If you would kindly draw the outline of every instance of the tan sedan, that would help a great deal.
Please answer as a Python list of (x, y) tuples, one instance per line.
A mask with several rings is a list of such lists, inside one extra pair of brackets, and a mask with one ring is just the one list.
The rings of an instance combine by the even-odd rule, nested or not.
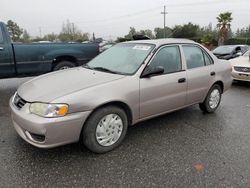
[(109, 151), (120, 145), (125, 136), (128, 126), (150, 118), (154, 117), (198, 103), (202, 111), (209, 113), (215, 112), (220, 103), (222, 94), (231, 86), (231, 67), (229, 63), (219, 60), (207, 50), (200, 45), (190, 40), (168, 39), (164, 40), (151, 40), (127, 42), (118, 44), (101, 54), (84, 66), (47, 74), (36, 78), (20, 86), (10, 101), (11, 112), (14, 126), (18, 134), (27, 142), (37, 147), (48, 148), (80, 141), (93, 152), (102, 153)]
[(243, 54), (244, 55), (237, 58), (230, 60), (232, 67), (232, 76), (234, 80), (245, 81), (250, 81), (250, 50), (249, 50)]

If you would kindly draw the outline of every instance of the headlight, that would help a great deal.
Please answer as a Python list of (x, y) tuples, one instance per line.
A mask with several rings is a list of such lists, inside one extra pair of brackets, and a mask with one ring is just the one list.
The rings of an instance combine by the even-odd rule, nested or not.
[(64, 104), (55, 104), (37, 103), (31, 103), (30, 108), (30, 112), (39, 116), (50, 118), (53, 117), (61, 117), (66, 115), (68, 111), (68, 105)]

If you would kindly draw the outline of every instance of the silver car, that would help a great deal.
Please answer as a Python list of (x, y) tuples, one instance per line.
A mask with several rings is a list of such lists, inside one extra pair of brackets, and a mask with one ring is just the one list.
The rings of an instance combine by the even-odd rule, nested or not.
[(214, 112), (220, 104), (221, 96), (232, 84), (230, 63), (218, 59), (211, 53), (200, 45), (192, 41), (183, 39), (163, 39), (159, 40), (133, 41), (118, 44), (101, 54), (84, 66), (42, 75), (21, 85), (10, 101), (11, 112), (14, 126), (17, 132), (24, 140), (33, 145), (42, 148), (49, 148), (80, 141), (93, 152), (100, 153), (105, 153), (120, 145), (125, 136), (129, 125), (133, 125), (141, 121), (174, 111), (195, 104), (199, 104), (201, 110), (208, 113)]

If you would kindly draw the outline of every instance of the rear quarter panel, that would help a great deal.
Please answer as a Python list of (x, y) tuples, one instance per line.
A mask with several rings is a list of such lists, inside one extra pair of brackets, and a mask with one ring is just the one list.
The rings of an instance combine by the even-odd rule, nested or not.
[[(209, 54), (212, 59), (214, 63), (214, 68), (213, 68), (216, 74), (213, 84), (218, 81), (222, 81), (224, 86), (224, 92), (228, 90), (231, 87), (232, 83), (232, 77), (231, 75), (232, 67), (229, 61), (227, 60), (218, 59), (213, 53), (206, 48), (204, 48), (208, 54)], [(211, 85), (209, 88), (210, 88), (213, 86)]]
[(216, 62), (215, 63), (217, 75), (216, 73), (216, 80), (218, 81), (222, 81), (224, 86), (224, 92), (228, 90), (231, 87), (232, 83), (232, 78), (231, 74), (232, 70), (232, 67), (229, 61), (225, 60), (220, 60), (218, 58)]

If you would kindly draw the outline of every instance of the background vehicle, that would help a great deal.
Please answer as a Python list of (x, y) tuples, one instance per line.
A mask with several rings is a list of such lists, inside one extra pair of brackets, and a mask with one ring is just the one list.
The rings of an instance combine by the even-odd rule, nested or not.
[(12, 43), (8, 32), (6, 27), (4, 23), (0, 22), (0, 78), (22, 76), (38, 75), (44, 73), (57, 70), (69, 68), (81, 65), (87, 62), (100, 53), (98, 44), (82, 44), (78, 43), (74, 44), (62, 43), (47, 43), (25, 44), (16, 44)]
[(241, 56), (237, 58), (233, 59), (230, 60), (232, 67), (232, 76), (234, 80), (245, 81), (250, 81), (250, 60), (249, 56), (250, 54), (250, 50), (248, 50)]
[[(29, 143), (42, 148), (49, 148), (74, 142), (81, 141), (92, 151), (98, 153), (108, 152), (118, 146), (124, 139), (128, 126), (144, 120), (177, 110), (195, 104), (199, 104), (201, 110), (208, 113), (214, 112), (219, 106), (222, 94), (231, 86), (231, 65), (225, 61), (219, 60), (207, 50), (200, 45), (189, 40), (167, 39), (163, 40), (156, 40), (134, 41), (118, 44), (98, 56), (84, 66), (48, 74), (34, 79), (19, 87), (15, 96), (11, 98), (10, 103), (14, 126), (19, 135)], [(69, 78), (62, 82), (63, 78)]]
[(110, 43), (106, 44), (100, 47), (100, 52), (102, 52), (110, 48), (115, 44), (113, 43)]
[(220, 46), (214, 49), (213, 52), (214, 55), (218, 57), (216, 58), (228, 60), (233, 58), (241, 56), (245, 51), (249, 49), (249, 46), (247, 45), (222, 45), (224, 46)]

